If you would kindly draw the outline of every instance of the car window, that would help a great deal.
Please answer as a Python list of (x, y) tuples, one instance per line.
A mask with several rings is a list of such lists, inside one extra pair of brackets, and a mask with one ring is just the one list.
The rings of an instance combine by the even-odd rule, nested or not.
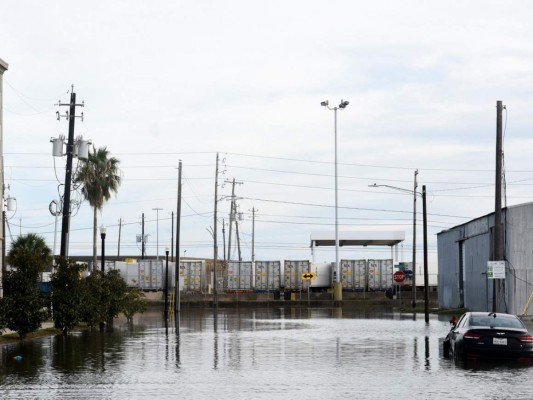
[(459, 320), (456, 326), (458, 328), (462, 327), (467, 319), (466, 314), (462, 316)]
[(490, 315), (476, 315), (471, 318), (471, 326), (501, 328), (524, 329), (524, 327), (522, 323), (519, 319), (510, 317), (503, 317), (496, 314), (495, 318), (493, 313)]

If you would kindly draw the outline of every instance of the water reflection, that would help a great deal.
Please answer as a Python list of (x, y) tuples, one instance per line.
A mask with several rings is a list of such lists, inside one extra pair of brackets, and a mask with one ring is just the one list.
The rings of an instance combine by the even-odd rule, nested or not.
[(429, 370), (430, 368), (430, 357), (429, 340), (429, 336), (425, 336), (424, 338), (425, 350), (425, 366), (426, 370)]
[[(412, 313), (395, 313), (391, 310), (290, 307), (220, 309), (182, 309), (165, 323), (159, 310), (152, 310), (141, 316), (136, 316), (133, 325), (117, 319), (113, 333), (105, 333), (86, 331), (64, 337), (60, 336), (3, 346), (0, 367), (0, 394), (2, 399), (59, 398), (170, 398), (197, 399), (304, 398), (308, 399), (341, 398), (456, 398), (458, 389), (467, 398), (494, 398), (494, 386), (498, 393), (510, 393), (509, 398), (533, 398), (533, 391), (522, 384), (533, 374), (533, 368), (517, 368), (503, 365), (461, 366), (443, 358), (441, 352), (441, 341), (449, 329), (448, 319), (442, 321), (434, 315), (427, 326), (423, 318), (413, 319)], [(24, 354), (20, 364), (12, 359), (16, 354)]]
[(1, 350), (0, 367), (0, 384), (3, 384), (6, 377), (14, 376), (23, 377), (30, 377), (38, 375), (38, 373), (43, 367), (48, 354), (46, 347), (33, 341), (24, 342), (10, 345), (2, 346)]

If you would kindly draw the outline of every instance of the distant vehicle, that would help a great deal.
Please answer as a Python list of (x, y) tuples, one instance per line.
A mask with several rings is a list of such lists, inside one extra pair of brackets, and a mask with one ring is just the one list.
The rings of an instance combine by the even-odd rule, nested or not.
[(497, 359), (502, 358), (527, 359), (530, 363), (533, 359), (533, 335), (527, 329), (520, 319), (514, 315), (502, 313), (474, 312), (467, 312), (456, 322), (452, 320), (452, 327), (443, 343), (443, 354), (457, 361), (464, 361), (468, 358), (482, 358)]

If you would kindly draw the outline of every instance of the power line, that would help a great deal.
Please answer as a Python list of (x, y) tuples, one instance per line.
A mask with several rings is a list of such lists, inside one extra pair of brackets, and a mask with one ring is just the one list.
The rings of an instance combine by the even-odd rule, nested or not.
[[(328, 208), (332, 208), (335, 206), (329, 205), (317, 204), (298, 202), (294, 202), (277, 200), (256, 198), (246, 197), (241, 197), (241, 199), (274, 203), (289, 204), (307, 206)], [(339, 208), (350, 210), (367, 211), (384, 212), (399, 213), (412, 214), (412, 211), (395, 210), (379, 209), (365, 208), (357, 207), (339, 206)], [(474, 217), (464, 216), (459, 216), (443, 214), (435, 214), (437, 213), (429, 214), (427, 215), (446, 217), (465, 219), (471, 219)]]

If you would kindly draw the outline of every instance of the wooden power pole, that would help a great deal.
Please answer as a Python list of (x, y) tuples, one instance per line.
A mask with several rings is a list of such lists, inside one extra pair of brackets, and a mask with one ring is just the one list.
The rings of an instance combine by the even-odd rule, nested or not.
[[(495, 194), (495, 220), (493, 240), (494, 240), (493, 246), (494, 250), (493, 255), (493, 261), (500, 261), (504, 260), (503, 238), (502, 225), (502, 206), (501, 202), (502, 194), (502, 155), (503, 157), (502, 146), (503, 139), (502, 130), (502, 112), (505, 106), (503, 106), (502, 101), (497, 101), (497, 111), (496, 144), (496, 159)], [(493, 312), (499, 311), (500, 283), (500, 279), (493, 279)]]

